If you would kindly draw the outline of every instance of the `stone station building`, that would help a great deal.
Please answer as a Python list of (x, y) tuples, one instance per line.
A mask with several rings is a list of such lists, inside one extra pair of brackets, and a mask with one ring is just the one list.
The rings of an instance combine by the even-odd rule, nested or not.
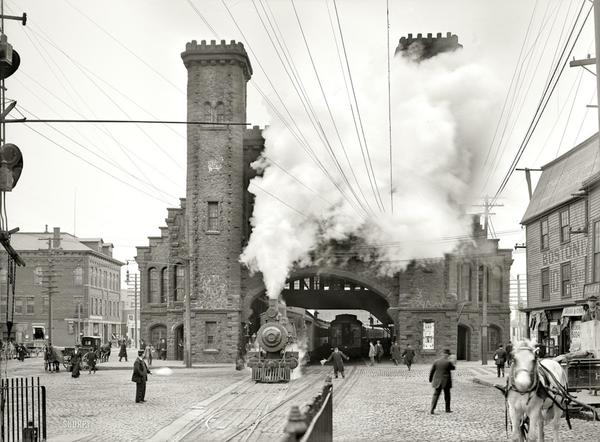
[[(251, 233), (250, 220), (254, 198), (246, 189), (255, 172), (250, 166), (265, 148), (261, 128), (246, 129), (243, 125), (188, 125), (187, 192), (179, 207), (167, 209), (166, 225), (160, 228), (161, 236), (149, 237), (149, 244), (138, 248), (136, 260), (140, 268), (141, 338), (156, 345), (161, 338), (167, 338), (169, 359), (183, 359), (183, 330), (184, 298), (189, 286), (191, 309), (192, 361), (197, 362), (215, 362), (234, 361), (242, 350), (248, 336), (257, 323), (251, 319), (267, 308), (262, 301), (265, 291), (260, 274), (252, 276), (239, 264), (239, 257)], [(473, 224), (473, 239), (464, 243), (460, 254), (411, 263), (405, 270), (391, 277), (381, 277), (373, 266), (356, 257), (339, 263), (330, 261), (326, 266), (294, 269), (282, 295), (289, 306), (317, 309), (363, 309), (370, 312), (405, 344), (410, 341), (424, 361), (432, 359), (444, 348), (451, 348), (462, 359), (480, 359), (480, 340), (484, 299), (487, 305), (489, 355), (497, 345), (509, 339), (509, 274), (512, 261), (511, 251), (498, 249), (498, 240), (488, 239), (477, 218)], [(246, 84), (252, 74), (251, 64), (242, 43), (192, 42), (187, 44), (181, 57), (188, 72), (188, 120), (218, 122), (246, 122)]]

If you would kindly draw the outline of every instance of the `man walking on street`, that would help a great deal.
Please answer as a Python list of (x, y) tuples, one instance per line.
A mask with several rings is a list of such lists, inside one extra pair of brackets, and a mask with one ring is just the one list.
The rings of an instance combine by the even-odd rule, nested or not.
[(345, 377), (344, 372), (344, 368), (343, 359), (349, 360), (349, 357), (344, 354), (343, 352), (339, 351), (338, 347), (335, 347), (333, 351), (325, 362), (323, 362), (323, 366), (327, 362), (333, 360), (333, 365), (335, 378), (338, 378), (338, 372), (340, 372), (343, 379)]
[(513, 346), (511, 342), (512, 341), (509, 341), (506, 347), (507, 359), (507, 364), (509, 368), (510, 368), (512, 360), (512, 354)]
[(376, 357), (377, 363), (380, 363), (381, 361), (382, 356), (384, 355), (384, 351), (382, 346), (379, 340), (377, 340), (376, 349)]
[(122, 358), (125, 358), (126, 363), (127, 361), (127, 345), (125, 340), (123, 339), (121, 342), (119, 354), (119, 362), (121, 362)]
[(138, 356), (134, 364), (132, 377), (132, 381), (136, 383), (136, 392), (135, 401), (136, 403), (145, 402), (145, 396), (147, 377), (151, 372), (143, 359), (143, 350), (138, 350)]
[(376, 349), (371, 340), (369, 343), (369, 353), (368, 355), (370, 359), (370, 364), (368, 365), (373, 366), (374, 364), (374, 359), (376, 355)]
[(407, 349), (403, 352), (402, 356), (407, 366), (409, 371), (411, 370), (411, 366), (413, 362), (415, 355), (415, 353), (410, 344), (407, 344)]
[(504, 377), (505, 373), (504, 375), (505, 363), (507, 358), (507, 354), (505, 350), (503, 348), (502, 344), (500, 344), (493, 357), (494, 357), (495, 363), (497, 367), (497, 377)]
[(450, 350), (444, 349), (442, 358), (436, 360), (432, 366), (429, 377), (430, 382), (434, 388), (434, 392), (431, 404), (430, 414), (436, 414), (434, 413), (441, 391), (444, 390), (445, 410), (448, 413), (452, 412), (451, 409), (451, 396), (452, 380), (451, 371), (455, 369), (454, 358), (450, 360)]
[(400, 347), (397, 342), (395, 340), (391, 347), (390, 352), (391, 354), (391, 358), (396, 366), (398, 364), (401, 358), (401, 354)]

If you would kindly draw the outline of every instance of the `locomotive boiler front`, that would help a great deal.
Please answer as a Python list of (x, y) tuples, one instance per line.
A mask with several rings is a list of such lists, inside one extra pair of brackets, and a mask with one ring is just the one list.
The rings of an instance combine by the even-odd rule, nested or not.
[(248, 352), (248, 366), (252, 368), (252, 379), (258, 382), (286, 382), (290, 380), (291, 370), (297, 367), (299, 355), (297, 351), (285, 351), (286, 347), (293, 342), (294, 328), (288, 323), (284, 304), (280, 306), (278, 300), (269, 300), (270, 305), (264, 316), (265, 323), (258, 329), (256, 341), (260, 350)]

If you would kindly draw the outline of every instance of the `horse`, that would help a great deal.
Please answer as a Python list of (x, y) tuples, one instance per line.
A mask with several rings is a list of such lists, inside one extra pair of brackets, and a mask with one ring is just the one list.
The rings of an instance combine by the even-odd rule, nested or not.
[[(512, 433), (510, 437), (511, 441), (535, 440), (544, 441), (544, 423), (552, 420), (554, 441), (559, 442), (559, 427), (563, 408), (559, 402), (563, 403), (568, 395), (567, 390), (567, 376), (560, 364), (552, 359), (538, 360), (534, 347), (530, 341), (523, 341), (514, 347), (512, 352), (513, 362), (509, 374), (506, 397), (512, 428)], [(527, 430), (527, 418), (530, 423)]]
[(101, 362), (107, 362), (109, 359), (111, 352), (111, 348), (112, 344), (113, 343), (109, 342), (102, 345), (101, 346), (99, 350), (99, 354), (97, 354), (98, 357)]

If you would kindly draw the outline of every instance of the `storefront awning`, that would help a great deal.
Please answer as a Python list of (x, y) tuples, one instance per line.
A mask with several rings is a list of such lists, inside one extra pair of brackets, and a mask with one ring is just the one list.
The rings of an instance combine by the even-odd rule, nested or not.
[(582, 305), (578, 305), (580, 306), (572, 306), (563, 308), (562, 317), (571, 316), (581, 316), (584, 314), (584, 310)]

